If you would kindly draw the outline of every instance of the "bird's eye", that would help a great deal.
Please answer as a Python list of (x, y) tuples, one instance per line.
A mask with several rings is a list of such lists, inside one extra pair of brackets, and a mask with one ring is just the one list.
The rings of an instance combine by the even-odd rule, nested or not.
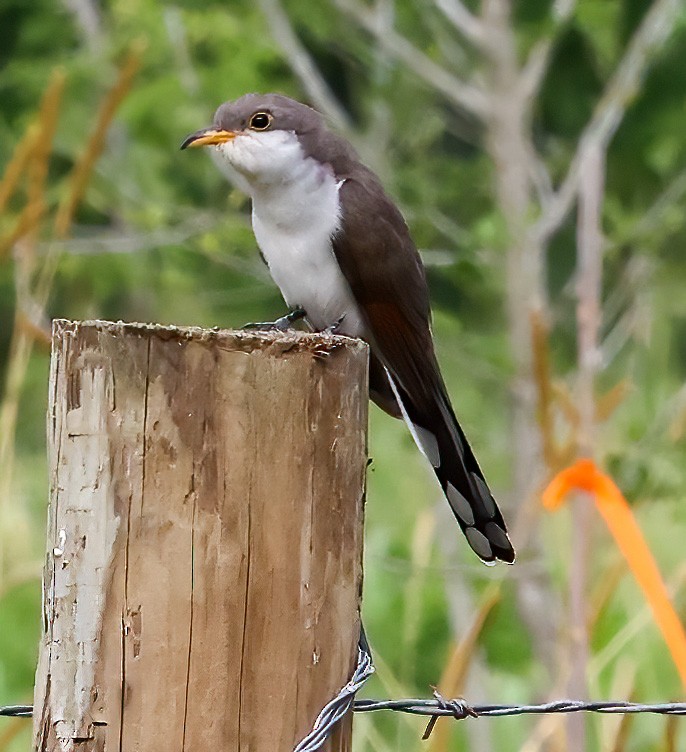
[(272, 122), (272, 115), (266, 112), (257, 112), (251, 116), (249, 123), (251, 129), (259, 131), (263, 131), (269, 128)]

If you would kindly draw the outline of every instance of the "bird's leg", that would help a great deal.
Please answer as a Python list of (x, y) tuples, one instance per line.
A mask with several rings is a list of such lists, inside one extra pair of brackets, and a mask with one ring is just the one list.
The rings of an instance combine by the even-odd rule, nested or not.
[(270, 322), (253, 322), (245, 324), (242, 329), (272, 330), (285, 331), (293, 327), (294, 323), (302, 319), (307, 315), (305, 310), (301, 306), (297, 306), (287, 314)]

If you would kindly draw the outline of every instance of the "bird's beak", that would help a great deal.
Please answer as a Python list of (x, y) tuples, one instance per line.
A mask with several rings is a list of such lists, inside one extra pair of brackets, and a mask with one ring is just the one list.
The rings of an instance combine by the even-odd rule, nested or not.
[(190, 147), (197, 147), (209, 145), (215, 145), (224, 143), (235, 138), (237, 134), (235, 132), (209, 127), (195, 132), (189, 135), (183, 142), (180, 148), (183, 150)]

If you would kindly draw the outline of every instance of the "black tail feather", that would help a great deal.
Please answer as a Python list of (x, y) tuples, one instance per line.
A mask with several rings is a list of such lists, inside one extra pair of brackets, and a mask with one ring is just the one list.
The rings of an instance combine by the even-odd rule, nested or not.
[(515, 552), (508, 536), (506, 524), (444, 391), (437, 392), (430, 406), (419, 409), (401, 387), (395, 383), (389, 374), (392, 389), (415, 440), (421, 450), (430, 461), (451, 508), (471, 548), (486, 563), (494, 563), (497, 559), (512, 564), (515, 559)]

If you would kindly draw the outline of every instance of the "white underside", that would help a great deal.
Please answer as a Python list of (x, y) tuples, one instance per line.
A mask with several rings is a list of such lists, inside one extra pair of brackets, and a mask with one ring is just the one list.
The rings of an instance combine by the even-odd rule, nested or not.
[[(247, 169), (243, 173), (248, 180), (253, 204), (252, 219), (254, 234), (274, 280), (289, 307), (301, 306), (307, 312), (307, 319), (315, 329), (322, 330), (340, 323), (336, 331), (351, 336), (364, 337), (366, 333), (362, 314), (334, 255), (331, 240), (340, 227), (339, 185), (330, 168), (304, 156), (295, 136), (290, 143), (286, 132), (277, 134), (280, 139), (278, 171), (262, 170), (258, 176)], [(247, 167), (257, 151), (256, 144), (246, 143), (245, 147), (237, 140), (227, 145), (225, 156), (234, 164), (243, 161)]]
[(297, 227), (285, 233), (283, 225), (277, 226), (261, 209), (261, 203), (253, 199), (253, 227), (256, 239), (267, 263), (272, 277), (279, 288), (287, 304), (292, 307), (301, 306), (307, 313), (307, 319), (316, 330), (323, 330), (340, 322), (336, 331), (351, 336), (364, 336), (364, 328), (361, 314), (347, 282), (338, 264), (332, 249), (331, 238), (336, 228), (325, 221), (317, 221)]
[[(361, 314), (347, 282), (334, 255), (331, 240), (339, 225), (338, 187), (332, 175), (326, 174), (317, 180), (311, 174), (297, 184), (263, 188), (254, 192), (252, 220), (255, 237), (267, 263), (272, 277), (280, 289), (287, 304), (292, 307), (301, 306), (307, 313), (307, 319), (315, 329), (322, 330), (335, 325), (340, 321), (337, 331), (352, 336), (363, 336), (364, 330)], [(313, 161), (312, 170), (317, 169)]]

